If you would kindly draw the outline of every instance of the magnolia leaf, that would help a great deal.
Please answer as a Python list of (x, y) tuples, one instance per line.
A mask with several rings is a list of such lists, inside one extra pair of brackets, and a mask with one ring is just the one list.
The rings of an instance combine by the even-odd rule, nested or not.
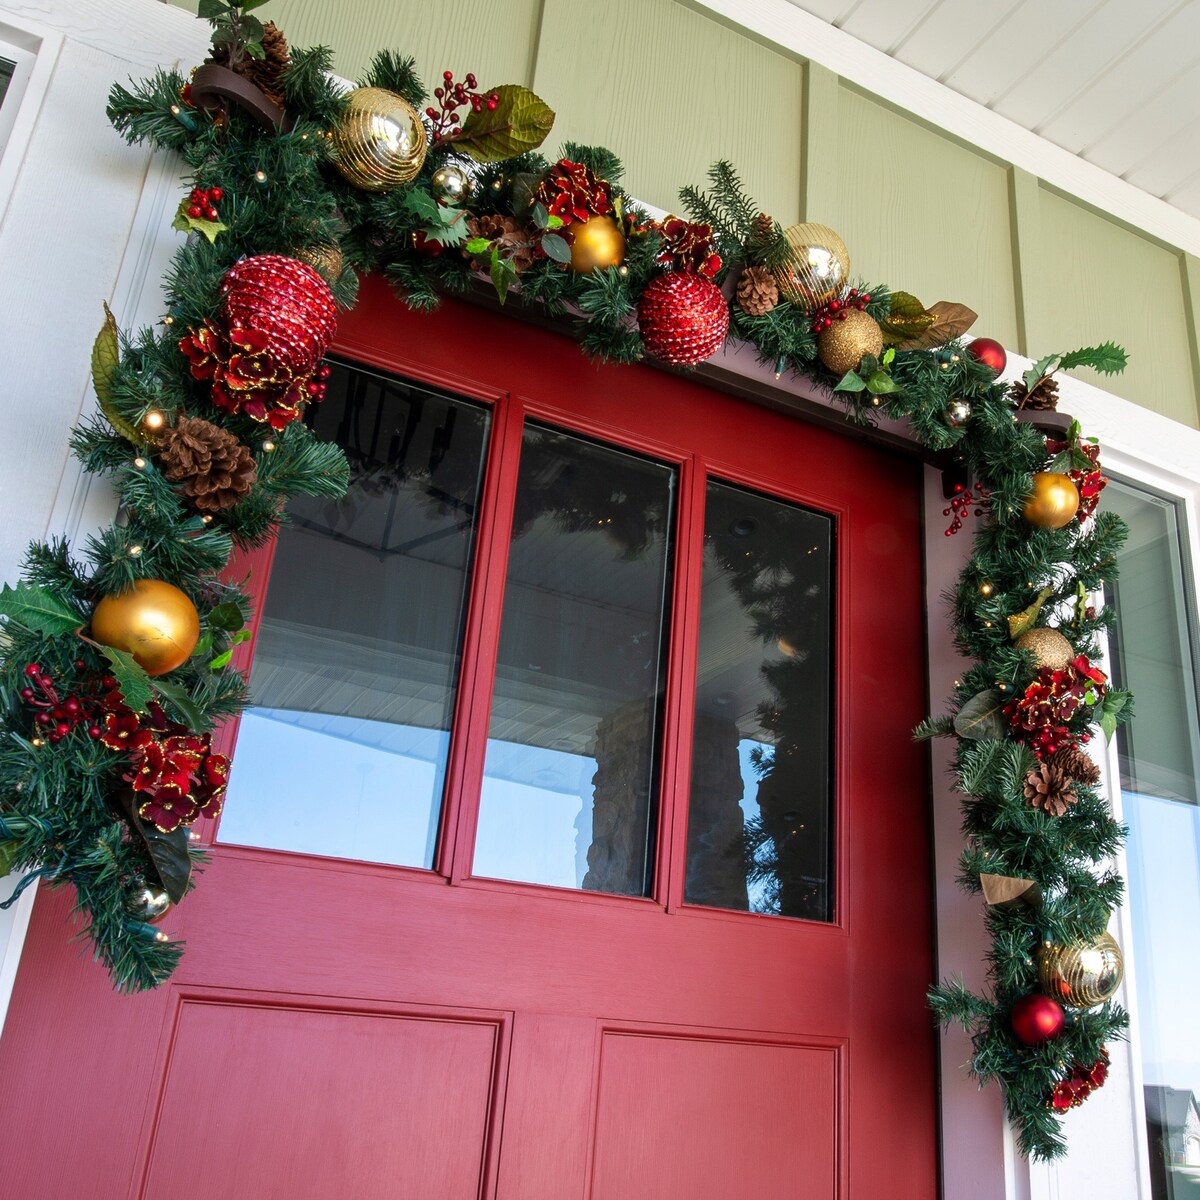
[(31, 631), (51, 636), (66, 634), (78, 630), (85, 622), (79, 613), (53, 593), (41, 587), (19, 582), (15, 588), (5, 585), (0, 591), (0, 615), (10, 619)]
[(119, 362), (119, 342), (116, 322), (106, 302), (104, 306), (105, 320), (93, 344), (91, 364), (93, 384), (101, 410), (115, 431), (138, 447), (145, 446), (145, 439), (135, 426), (121, 417), (111, 402), (112, 384)]
[(555, 233), (546, 233), (541, 240), (541, 245), (548, 257), (559, 263), (571, 263), (571, 249), (564, 237)]
[(870, 374), (865, 382), (866, 389), (873, 395), (880, 395), (898, 392), (900, 388), (885, 370), (879, 369)]
[(189, 201), (186, 197), (181, 202), (171, 227), (184, 232), (196, 231), (204, 235), (211, 244), (215, 243), (216, 237), (229, 227), (222, 222), (190, 217), (187, 210), (190, 205)]
[(208, 615), (208, 623), (213, 627), (231, 632), (239, 629), (244, 625), (245, 621), (240, 605), (233, 601), (225, 601), (212, 609)]
[(169, 833), (162, 832), (151, 823), (143, 820), (138, 813), (138, 797), (131, 790), (121, 793), (121, 800), (128, 816), (128, 825), (143, 839), (155, 876), (173, 904), (179, 903), (187, 894), (192, 866), (187, 829), (180, 827)]
[(864, 391), (867, 385), (863, 379), (854, 371), (848, 371), (834, 388), (834, 392), (856, 393)]
[(1042, 377), (1059, 356), (1051, 354), (1040, 360), (1023, 373), (1023, 378), (1028, 390), (1032, 391)]
[(879, 321), (885, 343), (893, 343), (918, 336), (934, 322), (934, 316), (927, 311), (920, 300), (910, 293), (899, 291), (892, 293), (889, 314)]
[(1128, 705), (1132, 698), (1132, 694), (1128, 691), (1121, 689), (1114, 689), (1106, 692), (1102, 703), (1099, 723), (1106, 739), (1110, 741), (1121, 719), (1119, 715)]
[(498, 250), (493, 249), (490, 275), (501, 304), (505, 304), (508, 288), (517, 280), (517, 272), (511, 261), (500, 256)]
[(15, 840), (0, 841), (0, 878), (12, 873), (13, 863), (17, 860), (21, 844)]
[(894, 343), (896, 350), (910, 350), (931, 349), (945, 344), (965, 334), (977, 319), (977, 314), (963, 303), (939, 301), (926, 310), (933, 318), (933, 322), (923, 331), (913, 337)]
[(1002, 712), (1006, 701), (996, 689), (990, 689), (976, 695), (966, 702), (954, 718), (954, 728), (958, 736), (967, 740), (1000, 739), (1006, 737), (1007, 725)]
[(1098, 346), (1083, 348), (1062, 354), (1058, 369), (1070, 369), (1080, 366), (1087, 366), (1100, 373), (1107, 374), (1121, 373), (1127, 365), (1128, 355), (1123, 348), (1112, 342), (1107, 342)]
[(150, 686), (171, 705), (189, 728), (196, 731), (202, 730), (206, 723), (203, 713), (185, 688), (178, 684), (156, 680)]
[(499, 100), (494, 110), (484, 107), (478, 112), (471, 112), (462, 126), (462, 133), (450, 140), (478, 162), (497, 162), (516, 157), (541, 145), (553, 125), (555, 113), (535, 94), (521, 85), (506, 84), (492, 90)]
[(113, 676), (116, 680), (126, 706), (135, 712), (145, 712), (153, 697), (153, 692), (149, 677), (143, 668), (136, 662), (131, 654), (115, 647), (93, 643), (96, 647), (109, 661)]
[(1048, 585), (1040, 591), (1035, 601), (1018, 613), (1007, 618), (1010, 638), (1014, 640), (1026, 632), (1034, 626), (1041, 608), (1053, 593), (1054, 589)]

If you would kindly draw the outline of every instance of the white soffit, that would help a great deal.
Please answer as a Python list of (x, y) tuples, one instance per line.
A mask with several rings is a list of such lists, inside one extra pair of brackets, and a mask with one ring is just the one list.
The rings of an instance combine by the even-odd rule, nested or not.
[(707, 10), (792, 53), (825, 66), (856, 85), (1172, 246), (1200, 256), (1200, 0), (684, 0), (690, 7)]

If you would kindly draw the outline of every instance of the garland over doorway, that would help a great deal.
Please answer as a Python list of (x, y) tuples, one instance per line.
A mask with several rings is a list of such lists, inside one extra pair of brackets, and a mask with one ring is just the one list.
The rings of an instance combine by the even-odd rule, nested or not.
[(183, 950), (157, 923), (185, 897), (202, 856), (187, 831), (201, 817), (219, 814), (229, 764), (212, 746), (213, 729), (246, 707), (246, 680), (230, 663), (250, 613), (246, 593), (221, 575), (233, 551), (271, 538), (289, 496), (341, 494), (349, 473), (339, 448), (316, 440), (301, 418), (322, 397), (337, 308), (354, 304), (359, 272), (381, 272), (416, 310), (489, 277), (502, 302), (535, 307), (573, 327), (584, 353), (612, 364), (654, 358), (683, 368), (705, 360), (728, 338), (750, 343), (774, 371), (806, 374), (838, 395), (850, 420), (904, 419), (926, 449), (943, 454), (959, 479), (946, 507), (947, 537), (971, 524), (974, 549), (950, 595), (954, 643), (971, 661), (942, 715), (924, 722), (917, 736), (954, 736), (956, 786), (963, 795), (962, 883), (986, 905), (991, 990), (979, 996), (950, 981), (929, 994), (939, 1021), (962, 1021), (974, 1039), (973, 1073), (1000, 1083), (1024, 1153), (1050, 1159), (1066, 1148), (1058, 1118), (1105, 1081), (1108, 1041), (1125, 1030), (1127, 1015), (1110, 1001), (1121, 980), (1120, 951), (1105, 930), (1123, 889), (1110, 864), (1122, 842), (1086, 748), (1098, 726), (1109, 737), (1131, 707), (1093, 662), (1112, 614), (1094, 603), (1125, 535), (1119, 518), (1098, 508), (1104, 482), (1097, 445), (1055, 412), (1055, 372), (1081, 365), (1118, 372), (1126, 355), (1112, 344), (1045, 357), (1012, 386), (998, 382), (1005, 351), (989, 339), (962, 340), (975, 315), (958, 303), (925, 304), (901, 290), (852, 284), (848, 248), (828, 226), (782, 227), (754, 203), (731, 165), (716, 163), (705, 186), (681, 190), (682, 216), (653, 219), (621, 188), (621, 162), (611, 151), (568, 144), (553, 162), (538, 152), (555, 119), (546, 102), (517, 84), (484, 88), (447, 70), (429, 96), (406, 57), (383, 51), (349, 94), (331, 80), (329, 50), (290, 51), (282, 32), (251, 14), (263, 1), (200, 0), (214, 31), (211, 59), (187, 78), (171, 70), (110, 94), (108, 117), (127, 140), (176, 151), (192, 177), (173, 224), (187, 234), (165, 281), (167, 311), (158, 327), (123, 336), (107, 311), (91, 362), (100, 411), (73, 431), (72, 448), (86, 469), (112, 481), (120, 517), (75, 551), (59, 540), (30, 546), (21, 581), (0, 591), (0, 869), (73, 887), (87, 939), (121, 991), (153, 988), (169, 977)]

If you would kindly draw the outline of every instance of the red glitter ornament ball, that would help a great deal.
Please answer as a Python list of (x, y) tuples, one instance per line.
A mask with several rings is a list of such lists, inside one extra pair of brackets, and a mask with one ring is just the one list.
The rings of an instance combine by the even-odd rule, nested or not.
[(729, 323), (728, 307), (718, 287), (711, 281), (693, 272), (670, 272), (653, 280), (643, 294), (638, 307), (638, 325), (648, 353), (659, 360), (675, 365), (688, 366), (697, 364), (710, 356), (725, 340)]
[(1007, 363), (1007, 358), (1005, 349), (999, 342), (989, 338), (975, 338), (966, 348), (972, 356), (992, 369), (999, 375), (1003, 372)]
[(1065, 1014), (1061, 1005), (1050, 997), (1037, 992), (1020, 998), (1014, 1003), (1010, 1015), (1010, 1024), (1018, 1040), (1029, 1046), (1039, 1045), (1059, 1035), (1065, 1026)]
[(276, 366), (294, 378), (309, 375), (327, 350), (336, 330), (336, 307), (330, 287), (316, 270), (305, 263), (282, 255), (260, 255), (241, 260), (228, 271), (222, 284), (224, 323), (231, 340), (240, 344), (242, 332), (257, 336), (263, 343), (260, 351)]

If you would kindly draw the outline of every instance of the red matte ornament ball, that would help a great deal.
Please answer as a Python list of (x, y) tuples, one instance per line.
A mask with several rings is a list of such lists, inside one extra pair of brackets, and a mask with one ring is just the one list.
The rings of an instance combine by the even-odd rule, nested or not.
[(638, 307), (638, 325), (648, 354), (671, 365), (690, 366), (700, 363), (716, 351), (724, 341), (728, 331), (729, 313), (725, 300), (717, 286), (709, 280), (693, 272), (671, 272), (654, 279), (644, 291)]
[(1065, 1014), (1061, 1005), (1051, 997), (1038, 993), (1034, 993), (1020, 998), (1013, 1006), (1010, 1015), (1010, 1024), (1018, 1040), (1029, 1046), (1039, 1045), (1056, 1037), (1062, 1032), (1065, 1024)]
[(1003, 372), (1007, 363), (1007, 356), (1004, 347), (997, 341), (993, 339), (980, 337), (973, 340), (967, 347), (968, 352), (975, 358), (999, 374)]

